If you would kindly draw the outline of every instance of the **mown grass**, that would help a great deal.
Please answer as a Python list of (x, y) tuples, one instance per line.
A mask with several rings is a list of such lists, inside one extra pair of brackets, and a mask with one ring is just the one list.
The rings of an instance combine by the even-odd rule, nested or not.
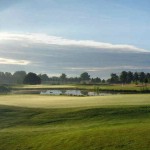
[(13, 89), (21, 89), (19, 90), (24, 89), (73, 89), (77, 87), (74, 85), (52, 85), (44, 84), (46, 85), (42, 84), (40, 85), (15, 85), (10, 87)]
[(136, 92), (140, 93), (141, 91), (141, 93), (148, 92), (146, 93), (150, 92), (150, 84), (147, 84), (146, 86), (143, 84), (138, 85), (132, 84), (127, 84), (121, 85), (123, 84), (101, 85), (82, 85), (78, 84), (80, 85), (17, 85), (10, 87), (14, 90), (38, 90), (55, 89), (73, 89), (88, 90), (92, 90), (99, 89), (97, 90), (102, 91), (119, 92), (133, 92), (137, 93)]
[(117, 95), (101, 96), (85, 97), (65, 96), (59, 96), (39, 95), (1, 95), (0, 98), (0, 105), (9, 105), (23, 107), (50, 108), (65, 108), (84, 107), (95, 107), (110, 106), (108, 107), (119, 105), (117, 106), (128, 105), (150, 105), (150, 94), (121, 94)]
[(100, 149), (109, 150), (136, 149), (148, 150), (150, 148), (149, 146), (150, 138), (149, 134), (150, 128), (150, 107), (146, 106), (140, 107), (104, 108), (81, 109), (77, 108), (73, 109), (57, 109), (21, 108), (15, 107), (1, 106), (0, 109), (1, 116), (0, 117), (0, 149), (3, 150), (5, 149), (10, 150), (29, 150), (27, 149), (36, 150), (61, 150), (78, 150), (76, 149), (84, 150), (88, 149), (89, 150), (102, 150)]
[[(22, 98), (17, 95), (10, 96), (0, 96), (0, 102), (6, 98), (7, 104), (8, 106), (4, 105), (0, 105), (0, 150), (140, 150), (150, 150), (150, 134), (150, 95), (123, 95), (121, 98), (120, 95), (110, 96), (109, 102), (114, 101), (112, 105), (108, 105), (107, 96), (104, 102), (105, 97), (64, 97), (58, 96), (54, 97), (48, 96), (42, 96), (34, 95), (34, 97), (31, 95), (22, 95)], [(97, 100), (101, 99), (106, 105), (94, 105), (89, 102), (95, 98)], [(21, 100), (22, 107), (13, 106), (10, 102), (16, 99)], [(55, 107), (48, 102), (49, 98), (55, 98), (56, 102)], [(33, 105), (27, 107), (24, 102), (28, 97), (32, 104)], [(65, 106), (59, 107), (57, 99), (62, 100)], [(45, 105), (42, 106), (38, 105), (34, 105), (40, 101), (40, 99), (44, 101)], [(125, 101), (125, 98), (128, 104), (120, 102), (120, 106), (118, 101)], [(79, 101), (77, 106), (74, 100)], [(71, 103), (67, 103), (70, 99)], [(68, 101), (64, 100), (68, 98)], [(74, 105), (77, 107), (72, 107)], [(81, 106), (82, 100), (83, 102)]]

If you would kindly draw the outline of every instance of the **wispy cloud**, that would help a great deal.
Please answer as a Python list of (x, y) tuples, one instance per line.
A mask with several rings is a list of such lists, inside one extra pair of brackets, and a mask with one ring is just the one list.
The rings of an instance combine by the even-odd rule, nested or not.
[(115, 66), (111, 67), (66, 67), (62, 69), (67, 70), (74, 70), (81, 71), (96, 72), (104, 71), (115, 70), (142, 70), (143, 69), (150, 70), (150, 67), (148, 66)]
[(140, 48), (137, 47), (132, 45), (124, 44), (115, 44), (99, 42), (91, 40), (77, 40), (67, 39), (62, 37), (50, 36), (46, 34), (39, 34), (33, 33), (25, 34), (21, 34), (7, 33), (1, 32), (0, 35), (0, 41), (20, 41), (25, 43), (27, 42), (31, 44), (31, 43), (36, 44), (42, 44), (53, 45), (64, 46), (68, 46), (85, 47), (96, 48), (100, 50), (103, 50), (107, 51), (107, 50), (123, 52), (150, 52), (150, 51)]
[(0, 64), (4, 64), (13, 65), (26, 65), (30, 64), (30, 61), (24, 60), (20, 60), (10, 59), (4, 58), (0, 58)]

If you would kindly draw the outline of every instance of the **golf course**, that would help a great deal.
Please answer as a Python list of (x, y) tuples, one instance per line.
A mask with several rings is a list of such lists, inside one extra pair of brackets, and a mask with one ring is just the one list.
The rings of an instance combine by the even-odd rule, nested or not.
[(121, 94), (101, 96), (85, 96), (81, 97), (77, 96), (55, 96), (32, 94), (9, 94), (7, 95), (0, 95), (0, 150), (149, 150), (150, 148), (150, 94)]
[(47, 0), (0, 0), (0, 150), (150, 150), (150, 0)]

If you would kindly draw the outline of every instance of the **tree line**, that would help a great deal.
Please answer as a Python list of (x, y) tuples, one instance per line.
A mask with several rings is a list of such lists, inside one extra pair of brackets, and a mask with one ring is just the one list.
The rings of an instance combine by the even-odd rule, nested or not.
[[(46, 84), (66, 84), (73, 83), (71, 84), (75, 83), (79, 83), (86, 84), (92, 83), (90, 82), (97, 84), (95, 83), (100, 83), (102, 82), (100, 78), (96, 77), (97, 78), (90, 78), (90, 75), (86, 72), (82, 73), (79, 77), (66, 77), (68, 76), (64, 73), (62, 73), (59, 77), (53, 76), (55, 77), (48, 77), (48, 75), (46, 74), (40, 74), (37, 76), (41, 79), (41, 83)], [(25, 83), (26, 83), (25, 79), (24, 82)]]
[(27, 73), (24, 71), (17, 71), (13, 74), (9, 72), (0, 72), (0, 83), (1, 85), (5, 84), (9, 85), (10, 84), (41, 84), (56, 84), (73, 83), (90, 83), (88, 82), (96, 83), (100, 83), (104, 81), (99, 78), (99, 77), (94, 78), (90, 78), (90, 75), (86, 72), (82, 73), (79, 77), (66, 77), (68, 76), (64, 73), (63, 73), (58, 77), (56, 76), (50, 77), (46, 74), (38, 74), (31, 72)]
[(128, 83), (128, 84), (131, 83), (136, 83), (134, 84), (142, 83), (143, 85), (143, 83), (147, 84), (145, 83), (150, 83), (150, 73), (139, 72), (135, 72), (127, 71), (129, 72), (125, 71), (122, 71), (118, 76), (116, 73), (112, 73), (110, 79), (107, 80), (107, 82), (112, 83), (125, 83), (123, 84)]
[(137, 83), (135, 84), (142, 83), (150, 83), (150, 73), (139, 72), (123, 71), (118, 75), (115, 73), (113, 73), (111, 74), (109, 79), (105, 80), (98, 77), (94, 78), (91, 78), (89, 74), (86, 72), (81, 73), (79, 77), (66, 77), (68, 76), (64, 73), (62, 73), (59, 77), (53, 76), (55, 77), (50, 77), (46, 74), (38, 74), (31, 72), (27, 73), (24, 71), (16, 71), (15, 73), (5, 72), (0, 72), (0, 83), (1, 85), (5, 84), (9, 85), (10, 84), (48, 84), (67, 84), (72, 83), (91, 84), (95, 84), (110, 83), (114, 84), (121, 83)]

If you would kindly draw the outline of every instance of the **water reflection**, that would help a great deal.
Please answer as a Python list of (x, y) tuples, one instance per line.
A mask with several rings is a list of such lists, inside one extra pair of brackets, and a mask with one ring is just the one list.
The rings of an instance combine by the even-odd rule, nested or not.
[(61, 95), (76, 96), (99, 96), (112, 95), (110, 93), (106, 93), (96, 92), (84, 90), (48, 90), (46, 91), (41, 91), (41, 93), (39, 94), (44, 95), (58, 95), (56, 96)]

